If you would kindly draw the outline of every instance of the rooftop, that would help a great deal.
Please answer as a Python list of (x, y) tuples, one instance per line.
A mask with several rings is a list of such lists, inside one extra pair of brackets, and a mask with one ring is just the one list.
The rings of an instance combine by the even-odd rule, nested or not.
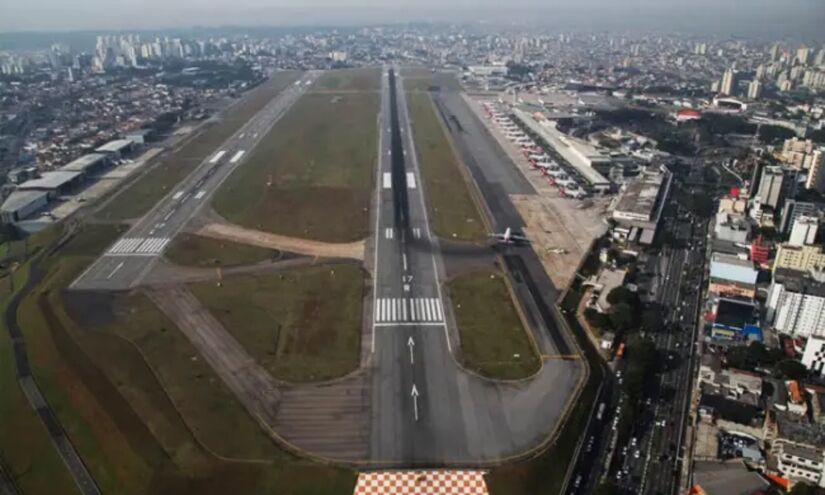
[(755, 493), (764, 491), (770, 485), (758, 473), (748, 470), (741, 461), (732, 460), (727, 462), (719, 462), (697, 461), (694, 467), (694, 482), (701, 487), (705, 494), (710, 495), (751, 495)]
[(654, 219), (657, 212), (657, 200), (660, 196), (659, 192), (665, 179), (665, 175), (661, 173), (655, 173), (643, 172), (639, 177), (631, 181), (626, 184), (616, 207), (616, 211), (624, 212), (647, 219)]
[(62, 167), (58, 170), (65, 171), (85, 171), (90, 167), (106, 159), (105, 155), (98, 153), (93, 153), (82, 156)]
[(100, 152), (119, 152), (126, 148), (130, 147), (134, 142), (130, 139), (120, 139), (111, 141), (97, 148), (95, 151)]
[(753, 324), (757, 321), (755, 315), (756, 307), (752, 303), (725, 298), (720, 298), (717, 308), (715, 323), (726, 327), (739, 328), (743, 328), (747, 325)]
[(7, 198), (0, 207), (0, 211), (4, 211), (13, 212), (25, 207), (43, 197), (48, 195), (48, 192), (35, 190), (26, 190), (22, 191), (13, 191)]
[(56, 189), (71, 182), (83, 174), (82, 172), (76, 171), (53, 171), (51, 172), (44, 172), (41, 177), (27, 181), (19, 185), (18, 189), (24, 190), (29, 189)]

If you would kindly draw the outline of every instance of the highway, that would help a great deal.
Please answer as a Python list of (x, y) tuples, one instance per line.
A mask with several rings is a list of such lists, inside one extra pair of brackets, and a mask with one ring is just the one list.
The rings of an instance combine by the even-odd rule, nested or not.
[[(576, 360), (548, 359), (536, 377), (524, 381), (504, 383), (483, 379), (461, 369), (454, 356), (460, 346), (450, 303), (443, 293), (444, 268), (438, 240), (431, 233), (425, 199), (402, 82), (393, 69), (383, 76), (376, 202), (374, 209), (375, 233), (373, 238), (371, 267), (374, 289), (370, 313), (371, 337), (371, 414), (370, 459), (375, 466), (402, 465), (409, 467), (476, 466), (495, 463), (524, 453), (540, 445), (556, 426), (581, 373), (581, 362)], [(559, 348), (543, 329), (541, 312), (532, 301), (526, 301), (525, 309), (536, 324), (535, 334), (542, 352), (548, 355), (559, 355)]]
[(171, 241), (201, 209), (235, 168), (241, 165), (272, 127), (306, 91), (318, 75), (318, 71), (310, 71), (275, 97), (233, 135), (220, 145), (190, 174), (111, 246), (73, 282), (70, 288), (81, 290), (127, 290), (139, 284), (152, 268)]
[(644, 394), (642, 414), (634, 419), (627, 434), (619, 435), (610, 412), (618, 409), (625, 410), (629, 405), (621, 387), (624, 362), (613, 363), (615, 374), (604, 389), (600, 402), (606, 403), (606, 413), (601, 421), (592, 421), (587, 431), (568, 494), (591, 493), (598, 485), (600, 479), (612, 479), (620, 493), (670, 495), (679, 493), (679, 475), (685, 450), (683, 445), (689, 400), (696, 360), (695, 353), (696, 333), (702, 294), (701, 290), (705, 261), (704, 243), (707, 230), (707, 221), (698, 219), (685, 209), (676, 193), (669, 199), (658, 235), (671, 235), (658, 253), (647, 253), (639, 259), (640, 288), (649, 290), (655, 303), (664, 309), (664, 329), (647, 335), (653, 339), (657, 353), (657, 373)]

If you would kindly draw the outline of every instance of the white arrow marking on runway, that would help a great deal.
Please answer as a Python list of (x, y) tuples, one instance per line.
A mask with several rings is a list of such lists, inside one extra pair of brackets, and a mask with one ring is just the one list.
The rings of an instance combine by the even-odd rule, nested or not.
[(117, 271), (118, 271), (124, 266), (125, 262), (125, 261), (118, 264), (107, 277), (107, 279), (111, 279)]
[(412, 387), (411, 396), (413, 397), (414, 405), (414, 413), (415, 421), (417, 422), (419, 418), (418, 409), (418, 399), (419, 393), (414, 383)]
[(408, 340), (407, 344), (409, 348), (410, 356), (410, 361), (411, 365), (414, 364), (414, 347), (415, 345), (414, 340), (412, 336), (410, 336)]

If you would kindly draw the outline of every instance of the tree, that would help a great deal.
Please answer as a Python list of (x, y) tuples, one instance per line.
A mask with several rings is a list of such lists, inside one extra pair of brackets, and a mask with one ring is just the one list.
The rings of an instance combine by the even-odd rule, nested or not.
[(778, 371), (787, 378), (791, 380), (801, 380), (807, 377), (808, 371), (806, 367), (800, 362), (795, 360), (787, 359), (778, 363), (777, 368)]
[(594, 308), (586, 308), (584, 312), (585, 318), (591, 326), (601, 329), (607, 329), (611, 326), (611, 322), (608, 316), (602, 313)]
[(819, 487), (813, 486), (803, 482), (800, 482), (795, 484), (793, 488), (789, 493), (792, 495), (825, 495), (825, 489)]
[(633, 306), (638, 303), (638, 297), (636, 293), (623, 286), (619, 286), (611, 290), (608, 294), (606, 300), (612, 305), (624, 303)]
[(609, 314), (609, 318), (612, 325), (616, 330), (623, 331), (627, 331), (636, 325), (637, 321), (637, 313), (633, 307), (625, 303), (620, 303), (613, 306)]

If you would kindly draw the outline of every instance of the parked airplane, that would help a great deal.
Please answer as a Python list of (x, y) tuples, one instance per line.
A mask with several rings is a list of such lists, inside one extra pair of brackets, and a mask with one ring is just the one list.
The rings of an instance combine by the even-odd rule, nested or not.
[(495, 239), (499, 242), (506, 244), (517, 244), (528, 243), (530, 242), (526, 237), (519, 233), (513, 232), (511, 228), (507, 227), (504, 233), (498, 233), (490, 234), (489, 236)]

